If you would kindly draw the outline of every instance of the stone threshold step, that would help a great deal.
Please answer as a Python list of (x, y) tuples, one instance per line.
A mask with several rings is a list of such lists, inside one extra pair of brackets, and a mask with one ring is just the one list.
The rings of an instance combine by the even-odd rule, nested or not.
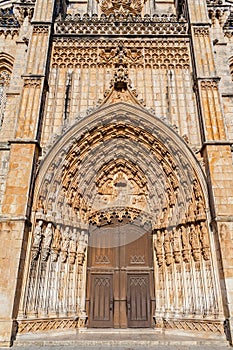
[(95, 347), (100, 346), (107, 347), (112, 346), (116, 347), (117, 346), (138, 347), (142, 346), (143, 347), (169, 346), (177, 346), (177, 345), (186, 347), (187, 346), (213, 346), (224, 347), (228, 346), (227, 341), (219, 341), (211, 340), (213, 341), (203, 340), (178, 340), (180, 339), (174, 340), (135, 340), (137, 341), (131, 340), (90, 340), (84, 339), (86, 340), (31, 340), (25, 341), (15, 341), (14, 346), (19, 347), (30, 345), (31, 346), (76, 346), (81, 347), (90, 346), (88, 347), (95, 346)]

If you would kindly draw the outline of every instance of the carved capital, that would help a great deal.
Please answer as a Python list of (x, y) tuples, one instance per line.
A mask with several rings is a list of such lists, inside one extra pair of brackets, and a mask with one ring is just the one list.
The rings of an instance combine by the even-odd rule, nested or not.
[(196, 26), (196, 27), (194, 26), (193, 28), (194, 32), (194, 36), (199, 37), (207, 37), (211, 34), (210, 33), (209, 27), (205, 26), (201, 27), (202, 26)]
[(30, 87), (39, 88), (41, 85), (41, 78), (33, 77), (25, 77), (24, 80), (24, 87), (28, 87), (26, 88)]
[(201, 89), (204, 90), (217, 90), (218, 88), (218, 81), (216, 80), (202, 80), (201, 83)]
[(49, 28), (51, 28), (47, 25), (34, 25), (33, 32), (34, 33), (38, 34), (45, 33), (47, 34), (49, 32)]

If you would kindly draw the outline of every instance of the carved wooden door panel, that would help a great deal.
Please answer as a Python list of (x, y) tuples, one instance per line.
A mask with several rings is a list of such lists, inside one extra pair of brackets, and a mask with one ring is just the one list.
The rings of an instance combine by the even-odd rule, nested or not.
[(89, 240), (88, 261), (87, 291), (86, 306), (88, 314), (88, 327), (112, 327), (116, 328), (139, 327), (150, 327), (152, 322), (151, 317), (152, 311), (154, 307), (153, 295), (153, 266), (152, 243), (152, 236), (150, 230), (146, 231), (133, 225), (111, 226), (107, 226), (101, 227), (94, 227), (91, 232)]
[(92, 288), (90, 308), (90, 327), (113, 327), (113, 302), (112, 275), (100, 274), (102, 275), (92, 275)]
[(128, 275), (127, 288), (127, 307), (128, 323), (128, 327), (150, 327), (150, 318), (151, 320), (150, 311), (149, 278), (149, 274), (136, 274), (132, 275)]

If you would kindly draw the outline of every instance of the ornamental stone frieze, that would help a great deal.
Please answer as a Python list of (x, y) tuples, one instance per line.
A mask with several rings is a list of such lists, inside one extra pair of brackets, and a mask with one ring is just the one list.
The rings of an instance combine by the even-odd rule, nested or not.
[(188, 28), (187, 24), (184, 20), (179, 21), (175, 15), (154, 15), (152, 18), (149, 14), (142, 17), (139, 15), (133, 15), (129, 14), (128, 16), (121, 14), (117, 15), (108, 15), (103, 14), (99, 17), (95, 15), (90, 16), (86, 14), (81, 17), (80, 15), (67, 15), (64, 19), (56, 21), (55, 30), (55, 34), (62, 35), (78, 34), (79, 35), (100, 35), (104, 36), (111, 35), (152, 35), (156, 36), (169, 35), (188, 35)]
[[(188, 40), (184, 39), (177, 40), (157, 40), (152, 42), (147, 40), (110, 40), (106, 41), (101, 39), (97, 41), (87, 40), (59, 38), (55, 38), (52, 57), (52, 66), (63, 68), (67, 67), (71, 68), (88, 67), (98, 67), (107, 66), (112, 67), (119, 58), (119, 53), (121, 52), (124, 58), (124, 63), (128, 63), (128, 67), (136, 67), (140, 68), (143, 64), (147, 67), (169, 69), (175, 68), (180, 69), (188, 69), (190, 66), (190, 57), (188, 47)], [(122, 46), (122, 51), (119, 50)]]

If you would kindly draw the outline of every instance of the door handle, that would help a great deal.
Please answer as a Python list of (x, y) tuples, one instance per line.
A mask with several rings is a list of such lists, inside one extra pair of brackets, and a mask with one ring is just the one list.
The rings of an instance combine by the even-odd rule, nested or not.
[(114, 310), (113, 309), (113, 300), (110, 300), (110, 311)]
[(130, 302), (129, 301), (125, 302), (127, 303), (127, 309), (130, 310)]

